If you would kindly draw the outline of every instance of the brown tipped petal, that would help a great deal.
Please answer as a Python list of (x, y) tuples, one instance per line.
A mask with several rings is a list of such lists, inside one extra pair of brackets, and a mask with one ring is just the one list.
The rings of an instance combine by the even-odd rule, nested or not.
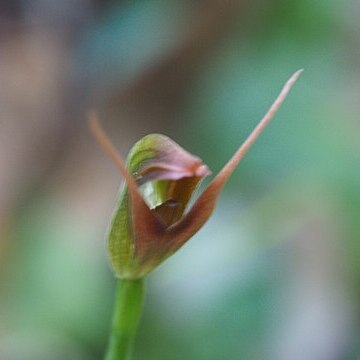
[(91, 132), (101, 147), (115, 163), (122, 175), (125, 179), (128, 187), (131, 200), (131, 210), (133, 226), (136, 243), (136, 251), (144, 252), (149, 245), (149, 243), (154, 241), (165, 232), (165, 226), (149, 208), (140, 194), (137, 189), (137, 185), (132, 175), (129, 173), (123, 160), (106, 134), (101, 127), (95, 113), (91, 112), (89, 115), (89, 124)]
[(172, 241), (174, 250), (179, 247), (200, 229), (210, 216), (215, 206), (218, 197), (223, 187), (241, 160), (258, 137), (269, 123), (286, 97), (303, 70), (299, 70), (293, 74), (283, 87), (280, 93), (263, 118), (233, 156), (223, 168), (200, 196), (188, 213), (178, 222), (169, 228), (167, 232), (170, 241)]

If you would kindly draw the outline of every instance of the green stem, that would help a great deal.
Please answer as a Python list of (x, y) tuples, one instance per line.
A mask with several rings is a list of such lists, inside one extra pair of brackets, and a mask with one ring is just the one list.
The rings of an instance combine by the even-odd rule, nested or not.
[(129, 360), (131, 357), (131, 353), (138, 325), (141, 315), (144, 290), (144, 283), (143, 279), (130, 280), (124, 279), (123, 280), (119, 280), (117, 292), (111, 331), (110, 340), (106, 355), (105, 360)]

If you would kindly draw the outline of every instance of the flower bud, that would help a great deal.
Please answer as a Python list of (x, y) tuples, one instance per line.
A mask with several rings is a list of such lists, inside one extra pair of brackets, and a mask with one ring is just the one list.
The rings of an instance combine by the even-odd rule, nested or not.
[[(158, 134), (152, 134), (144, 137), (135, 144), (128, 155), (127, 168), (136, 183), (137, 188), (154, 218), (164, 230), (181, 218), (194, 191), (202, 179), (210, 173), (209, 169), (202, 162), (199, 158), (190, 154), (166, 136)], [(108, 232), (107, 243), (110, 261), (115, 273), (118, 277), (137, 277), (142, 276), (149, 271), (166, 256), (162, 246), (158, 246), (163, 242), (152, 231), (152, 225), (142, 231), (148, 232), (147, 237), (140, 233), (133, 228), (133, 214), (128, 186), (125, 184), (121, 189), (119, 197)], [(140, 243), (141, 239), (154, 236), (154, 240)], [(144, 215), (140, 211), (136, 216), (141, 219)]]

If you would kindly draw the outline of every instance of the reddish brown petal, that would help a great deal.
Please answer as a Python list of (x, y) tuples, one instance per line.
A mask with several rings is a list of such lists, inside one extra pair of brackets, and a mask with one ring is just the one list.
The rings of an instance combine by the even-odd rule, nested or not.
[(91, 112), (89, 115), (89, 123), (92, 133), (102, 148), (113, 160), (117, 166), (120, 172), (125, 179), (128, 187), (131, 200), (131, 213), (134, 233), (136, 241), (135, 243), (136, 251), (140, 256), (146, 252), (148, 247), (153, 247), (153, 243), (165, 233), (165, 224), (159, 220), (155, 213), (151, 211), (140, 194), (137, 189), (137, 185), (132, 175), (129, 173), (123, 160), (101, 127), (95, 113)]
[(209, 169), (202, 162), (200, 158), (189, 153), (168, 137), (161, 134), (149, 134), (137, 142), (130, 151), (128, 158), (128, 166), (131, 173), (136, 174), (135, 178), (138, 185), (141, 185), (147, 182), (155, 180), (177, 180), (188, 177), (204, 177), (210, 173)]
[(183, 218), (168, 229), (167, 234), (168, 241), (171, 242), (171, 248), (173, 252), (184, 243), (195, 233), (200, 229), (210, 216), (215, 206), (218, 197), (224, 185), (241, 160), (258, 137), (268, 124), (275, 114), (286, 97), (303, 70), (299, 70), (293, 74), (283, 87), (279, 95), (263, 118), (249, 136), (232, 157), (201, 195), (190, 210)]

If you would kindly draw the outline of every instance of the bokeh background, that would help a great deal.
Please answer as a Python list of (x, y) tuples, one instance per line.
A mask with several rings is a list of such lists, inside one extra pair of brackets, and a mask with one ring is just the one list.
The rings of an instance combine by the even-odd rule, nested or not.
[(235, 360), (239, 359), (260, 360), (347, 360), (360, 358), (360, 118), (360, 5), (359, 1), (215, 0), (9, 0), (0, 2), (0, 360), (100, 360), (106, 345), (113, 302), (115, 282), (105, 257), (104, 236), (122, 178), (89, 136), (85, 114), (90, 109), (97, 109), (106, 129), (124, 156), (135, 141), (152, 131), (166, 134), (202, 159), (216, 174), (265, 112), (290, 74), (301, 67), (306, 69), (276, 117), (238, 168), (223, 192), (216, 212), (204, 228), (182, 249), (149, 276), (144, 314), (136, 344), (134, 360)]

